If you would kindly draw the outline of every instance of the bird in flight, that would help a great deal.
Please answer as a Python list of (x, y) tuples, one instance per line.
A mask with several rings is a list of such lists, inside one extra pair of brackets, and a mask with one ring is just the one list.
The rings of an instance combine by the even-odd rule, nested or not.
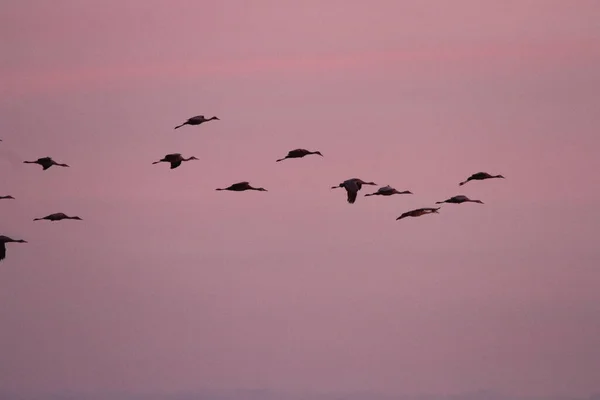
[(289, 151), (287, 155), (283, 158), (276, 160), (277, 163), (286, 159), (298, 158), (302, 158), (308, 155), (314, 154), (319, 155), (323, 157), (323, 156), (320, 151), (310, 151), (306, 149), (305, 149), (300, 148)]
[(51, 167), (54, 166), (69, 167), (69, 165), (55, 162), (51, 157), (44, 157), (42, 158), (38, 158), (37, 160), (33, 161), (23, 161), (23, 163), (40, 164), (43, 168), (43, 170), (46, 170)]
[(213, 120), (220, 120), (218, 117), (214, 116), (210, 118), (206, 119), (203, 115), (199, 115), (190, 118), (186, 121), (180, 125), (177, 126), (173, 129), (177, 129), (185, 125), (190, 125), (192, 126), (199, 125), (205, 122)]
[(0, 199), (15, 199), (14, 197), (10, 195), (5, 195), (7, 196), (0, 196)]
[(472, 200), (467, 197), (468, 196), (462, 195), (458, 195), (450, 198), (446, 200), (436, 202), (436, 204), (448, 203), (455, 204), (459, 204), (467, 202), (472, 202), (476, 203), (485, 204), (480, 200)]
[(390, 196), (396, 194), (414, 194), (410, 191), (403, 191), (401, 192), (392, 187), (388, 185), (387, 185), (380, 188), (375, 192), (373, 193), (365, 194), (365, 196), (377, 196), (375, 195), (384, 196)]
[(439, 207), (437, 208), (421, 208), (409, 211), (402, 214), (398, 217), (395, 219), (398, 220), (408, 217), (418, 217), (424, 215), (436, 213), (440, 213), (437, 211), (441, 208)]
[(486, 172), (479, 172), (474, 174), (469, 177), (464, 181), (459, 183), (459, 186), (461, 186), (472, 180), (483, 180), (497, 178), (505, 179), (505, 177), (501, 175), (492, 175)]
[(11, 238), (3, 235), (0, 235), (0, 261), (4, 260), (6, 257), (6, 248), (5, 244), (8, 243), (27, 243), (27, 241), (21, 239), (17, 240)]
[(41, 218), (36, 218), (32, 221), (44, 220), (53, 221), (58, 221), (66, 219), (81, 220), (83, 219), (77, 216), (67, 216), (66, 214), (62, 213), (54, 213)]
[(362, 188), (363, 185), (378, 185), (373, 182), (366, 182), (361, 179), (357, 178), (351, 178), (343, 182), (336, 186), (332, 186), (331, 189), (341, 188), (345, 188), (347, 192), (347, 202), (351, 204), (355, 203), (357, 196), (358, 191)]
[(240, 192), (241, 191), (251, 190), (260, 191), (267, 191), (267, 190), (261, 187), (257, 188), (252, 187), (249, 183), (250, 182), (242, 181), (244, 182), (240, 182), (230, 185), (229, 187), (223, 188), (218, 188), (214, 190), (222, 191), (220, 190), (236, 191)]
[(162, 162), (166, 162), (171, 164), (170, 169), (173, 169), (179, 167), (183, 161), (197, 160), (199, 159), (194, 156), (192, 156), (188, 158), (183, 158), (181, 154), (179, 153), (171, 153), (173, 154), (168, 154), (161, 159), (161, 160), (151, 163), (153, 164), (157, 164)]

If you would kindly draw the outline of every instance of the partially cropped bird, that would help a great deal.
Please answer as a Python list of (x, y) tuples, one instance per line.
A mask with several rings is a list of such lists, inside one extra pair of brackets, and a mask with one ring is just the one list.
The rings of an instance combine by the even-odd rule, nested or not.
[(492, 175), (486, 172), (479, 172), (474, 174), (469, 177), (464, 181), (459, 183), (459, 186), (461, 186), (472, 180), (483, 180), (497, 178), (505, 179), (505, 177), (501, 175)]
[(306, 149), (305, 149), (300, 148), (289, 151), (287, 155), (283, 158), (276, 160), (277, 163), (286, 159), (299, 158), (305, 157), (307, 155), (315, 154), (323, 157), (323, 156), (320, 151), (310, 151)]
[(378, 195), (383, 196), (390, 196), (396, 194), (414, 194), (410, 191), (403, 191), (401, 192), (392, 187), (388, 185), (387, 185), (378, 189), (377, 191), (373, 193), (365, 194), (365, 196), (374, 196)]
[(3, 235), (0, 235), (0, 261), (4, 260), (6, 257), (6, 248), (5, 244), (8, 243), (27, 243), (27, 241), (21, 239), (17, 240)]
[(190, 118), (186, 121), (180, 125), (177, 126), (173, 129), (177, 129), (185, 125), (189, 125), (193, 126), (195, 125), (199, 125), (205, 122), (213, 120), (220, 120), (218, 117), (214, 116), (210, 118), (206, 119), (203, 115), (199, 115)]
[(14, 197), (10, 195), (5, 195), (7, 196), (0, 196), (0, 199), (15, 199)]
[(41, 218), (35, 218), (33, 221), (43, 220), (56, 221), (64, 220), (65, 219), (81, 220), (83, 219), (77, 216), (67, 216), (66, 214), (62, 213), (54, 213)]
[(181, 165), (183, 161), (197, 160), (199, 159), (193, 156), (184, 159), (180, 153), (171, 153), (173, 154), (168, 154), (162, 159), (158, 161), (151, 163), (153, 164), (157, 164), (163, 162), (167, 162), (171, 164), (170, 169), (172, 169), (176, 168)]
[(345, 188), (347, 192), (347, 202), (351, 204), (355, 203), (357, 196), (358, 191), (362, 188), (363, 185), (378, 185), (373, 182), (366, 182), (361, 179), (357, 178), (351, 178), (343, 182), (336, 186), (332, 186), (331, 189), (341, 188)]
[(69, 165), (55, 162), (51, 157), (44, 157), (42, 158), (38, 158), (37, 160), (33, 161), (23, 161), (23, 163), (27, 163), (38, 164), (42, 166), (44, 171), (51, 167), (54, 166), (69, 167)]
[(448, 203), (455, 204), (459, 204), (467, 202), (472, 202), (476, 203), (485, 204), (480, 200), (472, 200), (467, 197), (468, 196), (462, 195), (457, 195), (445, 200), (436, 202), (436, 204)]
[(244, 191), (248, 190), (263, 191), (267, 191), (267, 190), (261, 187), (257, 188), (252, 187), (249, 183), (250, 182), (242, 181), (244, 182), (239, 182), (231, 185), (228, 187), (224, 188), (220, 188), (214, 189), (219, 191), (223, 190), (234, 191)]
[(436, 213), (440, 213), (437, 211), (441, 208), (439, 207), (437, 208), (421, 208), (409, 211), (402, 214), (398, 217), (395, 219), (398, 220), (408, 217), (418, 217), (424, 215)]

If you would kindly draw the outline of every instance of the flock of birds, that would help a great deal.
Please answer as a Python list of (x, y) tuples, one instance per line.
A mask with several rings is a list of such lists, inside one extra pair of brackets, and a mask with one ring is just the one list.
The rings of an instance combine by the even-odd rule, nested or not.
[[(357, 196), (363, 185), (378, 185), (374, 182), (367, 182), (358, 178), (350, 178), (331, 188), (344, 188), (347, 193), (347, 202), (351, 204), (355, 203)], [(179, 153), (166, 154), (162, 159), (151, 163), (156, 164), (164, 162), (170, 164), (170, 170), (179, 167), (184, 161), (199, 160), (193, 156), (185, 158)], [(424, 215), (437, 213), (441, 207), (424, 207), (405, 212), (395, 219), (398, 220), (409, 217), (418, 217)], [(320, 151), (311, 151), (301, 148), (290, 150), (286, 156), (275, 161), (279, 162), (289, 159), (302, 158), (309, 155), (318, 155), (323, 157)], [(250, 190), (259, 191), (268, 191), (264, 188), (251, 186), (248, 181), (235, 183), (225, 188), (217, 188), (218, 192), (224, 190), (239, 192)], [(61, 167), (69, 167), (68, 164), (57, 162), (50, 157), (43, 157), (33, 161), (22, 161), (27, 164), (39, 164), (44, 171), (54, 166)], [(409, 191), (399, 191), (387, 185), (379, 188), (376, 192), (365, 194), (365, 196), (389, 196), (397, 194), (413, 194)], [(215, 116), (206, 119), (202, 114), (190, 118), (173, 129), (177, 129), (187, 125), (196, 126), (206, 122), (220, 119)], [(40, 218), (34, 218), (33, 221), (45, 220), (50, 221), (59, 221), (68, 219), (75, 220), (83, 220), (78, 216), (69, 216), (61, 212), (57, 212)], [(453, 204), (460, 204), (470, 202), (483, 204), (482, 200), (473, 200), (464, 195), (456, 195), (445, 200), (436, 202), (436, 204), (448, 203)], [(6, 243), (28, 243), (22, 239), (14, 239), (0, 234), (0, 261), (6, 258)], [(470, 181), (500, 178), (505, 179), (503, 175), (492, 175), (486, 172), (478, 172), (470, 176), (458, 185), (462, 186)], [(7, 199), (16, 199), (10, 195), (0, 195), (0, 200)]]

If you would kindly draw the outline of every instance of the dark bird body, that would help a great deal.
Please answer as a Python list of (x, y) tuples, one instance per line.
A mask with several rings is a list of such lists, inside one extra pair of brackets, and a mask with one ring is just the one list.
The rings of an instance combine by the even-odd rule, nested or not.
[(179, 167), (183, 161), (197, 160), (199, 159), (193, 156), (184, 159), (180, 153), (171, 153), (173, 154), (168, 154), (162, 159), (158, 161), (151, 163), (153, 164), (157, 164), (163, 162), (171, 163), (170, 164), (170, 169), (173, 169)]
[(173, 129), (177, 129), (185, 125), (190, 125), (192, 126), (199, 125), (205, 122), (213, 120), (219, 120), (219, 118), (215, 116), (212, 117), (207, 119), (203, 115), (199, 115), (190, 118), (185, 122), (180, 125), (177, 126)]
[(5, 195), (7, 196), (0, 196), (0, 199), (15, 199), (14, 197), (10, 195)]
[(54, 213), (41, 218), (36, 218), (32, 221), (44, 220), (55, 221), (60, 221), (66, 219), (81, 220), (83, 219), (77, 216), (67, 216), (66, 214), (62, 213)]
[(214, 189), (220, 191), (222, 190), (235, 191), (239, 192), (248, 190), (263, 191), (267, 191), (266, 189), (262, 188), (255, 188), (250, 185), (249, 182), (243, 181), (245, 182), (240, 182), (233, 184), (228, 187), (224, 188), (220, 188)]
[(287, 155), (283, 158), (276, 160), (277, 163), (286, 159), (298, 158), (302, 158), (306, 156), (307, 155), (315, 154), (319, 155), (323, 157), (323, 156), (320, 151), (310, 151), (306, 149), (304, 149), (298, 148), (300, 149), (296, 149), (289, 151)]
[(490, 175), (489, 173), (485, 172), (479, 172), (474, 174), (469, 177), (464, 181), (459, 183), (459, 186), (461, 186), (472, 180), (483, 180), (497, 178), (505, 179), (504, 176), (500, 175)]
[(412, 192), (408, 191), (403, 191), (401, 192), (392, 187), (388, 185), (378, 189), (375, 193), (365, 194), (365, 198), (367, 196), (390, 196), (396, 194), (413, 194)]
[(5, 244), (8, 243), (27, 243), (27, 241), (21, 239), (17, 240), (11, 238), (6, 236), (0, 235), (0, 261), (4, 260), (6, 257), (6, 248)]
[(27, 163), (38, 164), (42, 166), (44, 171), (51, 167), (54, 166), (69, 167), (69, 165), (55, 162), (51, 157), (44, 157), (38, 159), (34, 161), (23, 161), (23, 163)]
[(446, 200), (436, 202), (436, 204), (448, 203), (455, 204), (459, 204), (467, 202), (472, 202), (476, 203), (485, 204), (480, 200), (472, 200), (467, 197), (468, 196), (462, 195), (458, 195), (450, 198)]
[(336, 186), (332, 186), (331, 189), (341, 188), (345, 188), (347, 192), (347, 202), (351, 204), (355, 203), (357, 196), (358, 192), (362, 187), (364, 185), (377, 185), (373, 182), (366, 182), (361, 179), (357, 178), (352, 178), (343, 182)]
[(440, 207), (436, 208), (421, 208), (409, 211), (404, 213), (400, 216), (395, 219), (398, 220), (408, 217), (418, 217), (424, 215), (436, 213), (440, 213), (437, 211), (441, 208)]

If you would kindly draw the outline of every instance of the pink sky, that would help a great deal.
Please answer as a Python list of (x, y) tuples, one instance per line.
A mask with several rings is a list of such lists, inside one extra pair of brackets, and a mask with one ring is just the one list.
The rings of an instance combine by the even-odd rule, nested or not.
[[(0, 390), (165, 391), (259, 387), (290, 391), (368, 390), (389, 393), (451, 393), (484, 388), (522, 394), (587, 394), (600, 390), (600, 250), (598, 246), (600, 188), (596, 174), (600, 167), (600, 6), (597, 1), (519, 0), (376, 0), (262, 0), (176, 1), (142, 0), (72, 1), (12, 0), (0, 5), (1, 60), (0, 65), (0, 194), (12, 194), (17, 200), (0, 200), (1, 234), (30, 241), (8, 246), (8, 257), (0, 266)], [(328, 188), (354, 176), (416, 193), (410, 196), (360, 198), (348, 206), (343, 192)], [(395, 221), (398, 214), (462, 193), (487, 204), (444, 205), (439, 215)], [(174, 170), (150, 163), (172, 151), (201, 158)], [(506, 181), (473, 182), (459, 189), (458, 182), (479, 170), (504, 174)], [(228, 193), (213, 190), (243, 179), (270, 192)], [(274, 163), (296, 146), (322, 151), (324, 156)], [(48, 155), (73, 167), (46, 170), (20, 162)], [(222, 120), (174, 131), (173, 127), (195, 114), (216, 115)], [(85, 221), (35, 222), (31, 220), (58, 211), (81, 216)]]

